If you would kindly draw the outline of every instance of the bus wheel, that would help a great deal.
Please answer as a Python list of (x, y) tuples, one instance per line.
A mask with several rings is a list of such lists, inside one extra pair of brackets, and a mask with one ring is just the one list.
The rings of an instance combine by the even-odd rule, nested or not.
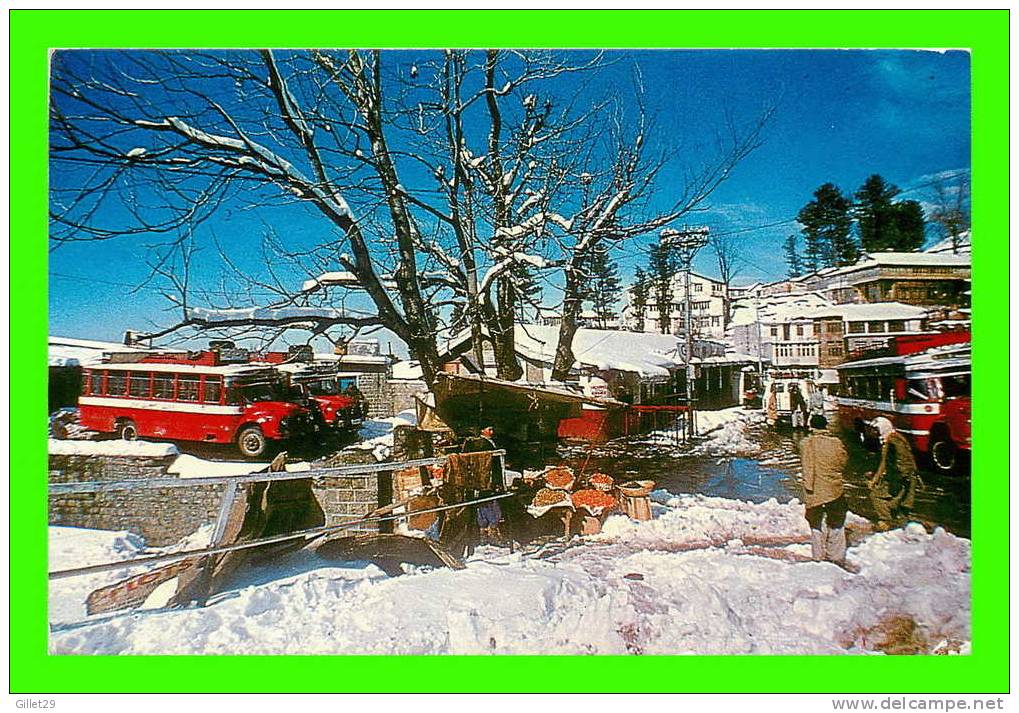
[(118, 422), (116, 431), (119, 438), (126, 441), (134, 441), (138, 439), (138, 433), (136, 424), (131, 420), (128, 419)]
[(240, 430), (237, 440), (238, 446), (241, 453), (247, 457), (257, 457), (265, 453), (267, 446), (267, 442), (265, 437), (260, 428), (256, 425), (249, 425)]
[(951, 472), (955, 470), (958, 459), (958, 450), (953, 442), (948, 438), (941, 434), (930, 444), (929, 451), (931, 462), (938, 471), (945, 473)]

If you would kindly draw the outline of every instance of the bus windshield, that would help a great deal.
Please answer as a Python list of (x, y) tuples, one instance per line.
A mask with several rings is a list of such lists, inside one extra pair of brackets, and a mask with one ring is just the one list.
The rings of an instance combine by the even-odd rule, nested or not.
[(335, 379), (318, 379), (303, 382), (303, 384), (311, 395), (317, 396), (330, 395), (335, 395), (341, 393)]
[(944, 398), (948, 399), (951, 398), (970, 397), (971, 393), (971, 374), (955, 374), (948, 376), (943, 376), (940, 378), (941, 388)]
[(246, 384), (242, 382), (232, 384), (228, 391), (227, 401), (231, 404), (249, 403), (285, 400), (284, 391), (278, 382), (259, 382)]

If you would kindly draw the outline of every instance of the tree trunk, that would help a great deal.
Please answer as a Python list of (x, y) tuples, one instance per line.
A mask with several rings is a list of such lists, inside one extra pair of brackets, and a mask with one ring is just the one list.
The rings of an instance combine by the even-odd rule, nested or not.
[(556, 381), (566, 381), (575, 361), (572, 345), (574, 337), (578, 328), (577, 320), (582, 302), (579, 296), (579, 287), (575, 272), (575, 268), (572, 263), (566, 270), (565, 288), (562, 319), (560, 325), (559, 336), (552, 373), (552, 379)]
[(496, 287), (498, 300), (498, 305), (494, 319), (496, 329), (492, 334), (492, 340), (498, 377), (505, 380), (514, 381), (520, 378), (524, 372), (516, 356), (515, 339), (516, 289), (511, 277), (498, 278)]

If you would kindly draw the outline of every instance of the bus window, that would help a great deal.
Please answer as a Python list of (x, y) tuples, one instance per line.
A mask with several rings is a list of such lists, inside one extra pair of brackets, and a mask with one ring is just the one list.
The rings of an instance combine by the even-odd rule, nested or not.
[(91, 395), (92, 371), (87, 369), (84, 373), (82, 388), (82, 395)]
[(203, 401), (206, 403), (220, 403), (222, 392), (222, 378), (218, 376), (204, 376), (204, 386)]
[(200, 377), (196, 376), (183, 376), (178, 376), (177, 385), (178, 387), (177, 400), (182, 401), (195, 402), (199, 400), (199, 393)]
[(971, 374), (957, 374), (949, 376), (942, 376), (940, 380), (941, 388), (944, 398), (950, 398), (969, 397), (971, 393)]
[(172, 400), (174, 393), (174, 375), (158, 373), (154, 375), (153, 384), (153, 399)]
[(127, 380), (126, 373), (112, 371), (108, 373), (106, 393), (111, 396), (123, 396), (126, 394)]
[(151, 374), (147, 372), (137, 372), (130, 375), (129, 384), (129, 395), (134, 397), (147, 398), (150, 393), (150, 382)]

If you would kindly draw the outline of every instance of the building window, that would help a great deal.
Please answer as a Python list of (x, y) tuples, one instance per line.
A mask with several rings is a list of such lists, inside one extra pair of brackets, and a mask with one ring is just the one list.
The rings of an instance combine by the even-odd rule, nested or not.
[(712, 317), (711, 318), (711, 325), (712, 327), (716, 327), (720, 326), (720, 317), (714, 316)]
[(828, 333), (833, 334), (838, 334), (842, 332), (842, 327), (841, 323), (837, 322), (828, 322), (827, 329)]
[(803, 336), (804, 332), (803, 326), (801, 325), (797, 325), (796, 328), (796, 332), (797, 336)]
[(771, 326), (770, 329), (770, 336), (775, 337), (779, 336), (778, 335), (778, 327), (776, 326)]
[(865, 332), (865, 324), (861, 322), (850, 322), (848, 325), (848, 332), (851, 334), (857, 334)]
[(700, 283), (695, 283), (694, 286), (694, 292), (701, 292), (703, 289), (703, 285)]
[(835, 357), (839, 357), (843, 356), (843, 349), (841, 344), (830, 344), (828, 348), (828, 352), (829, 356)]
[(867, 323), (867, 329), (868, 333), (881, 333), (886, 331), (885, 327), (885, 323), (881, 321), (872, 321)]

